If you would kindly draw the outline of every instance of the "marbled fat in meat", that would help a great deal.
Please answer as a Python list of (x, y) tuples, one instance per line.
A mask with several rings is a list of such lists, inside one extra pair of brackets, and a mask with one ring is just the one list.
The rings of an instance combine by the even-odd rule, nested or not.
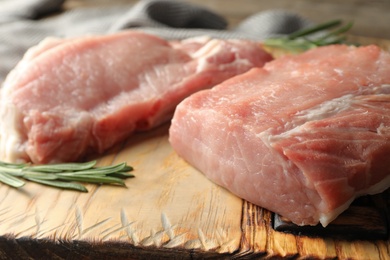
[(324, 227), (346, 209), (355, 198), (362, 195), (382, 192), (390, 186), (390, 95), (390, 54), (375, 46), (357, 47), (336, 45), (314, 49), (302, 54), (282, 57), (268, 63), (262, 68), (256, 68), (226, 81), (212, 89), (199, 92), (184, 100), (176, 109), (170, 130), (170, 142), (177, 153), (213, 181), (247, 200), (284, 216), (299, 225), (315, 225), (320, 222)]
[(87, 36), (68, 39), (47, 39), (29, 50), (13, 71), (7, 77), (1, 89), (0, 114), (0, 156), (3, 161), (31, 161), (35, 163), (45, 163), (81, 160), (88, 153), (101, 153), (113, 145), (122, 141), (136, 131), (147, 130), (171, 119), (175, 107), (182, 99), (199, 90), (211, 87), (228, 78), (247, 71), (251, 68), (262, 66), (272, 58), (258, 43), (241, 40), (221, 40), (201, 37), (179, 41), (169, 42), (155, 36), (133, 31), (126, 31), (116, 34), (96, 36)]

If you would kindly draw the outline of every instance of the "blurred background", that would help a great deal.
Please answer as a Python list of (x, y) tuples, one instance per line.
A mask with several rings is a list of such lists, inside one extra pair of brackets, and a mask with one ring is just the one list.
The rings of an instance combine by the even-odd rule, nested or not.
[[(129, 19), (146, 27), (145, 22), (145, 10), (131, 8), (140, 1), (137, 0), (0, 0), (0, 56), (2, 60), (0, 64), (0, 83), (21, 58), (27, 49), (35, 45), (47, 36), (60, 37), (74, 37), (91, 33), (101, 33), (117, 31), (128, 27)], [(353, 22), (353, 26), (348, 32), (347, 42), (357, 44), (376, 44), (386, 50), (390, 50), (390, 0), (175, 0), (182, 2), (192, 3), (207, 9), (225, 18), (228, 23), (228, 29), (232, 29), (246, 19), (253, 15), (276, 9), (292, 12), (315, 23), (322, 23), (337, 19), (341, 19), (344, 23)], [(254, 27), (245, 28), (247, 32), (260, 31), (265, 28), (275, 26), (276, 20), (265, 19), (267, 20), (257, 20), (249, 25)], [(295, 25), (289, 20), (288, 25)], [(136, 5), (142, 8), (145, 4)]]
[[(341, 19), (346, 22), (350, 20), (354, 22), (353, 28), (349, 31), (352, 35), (386, 39), (390, 39), (390, 0), (182, 0), (182, 1), (200, 4), (225, 17), (232, 27), (238, 23), (243, 19), (257, 12), (270, 9), (286, 9), (297, 13), (317, 23), (324, 22), (333, 19)], [(65, 3), (65, 9), (69, 9), (96, 6), (102, 7), (103, 6), (122, 5), (139, 2), (135, 0), (67, 0)]]

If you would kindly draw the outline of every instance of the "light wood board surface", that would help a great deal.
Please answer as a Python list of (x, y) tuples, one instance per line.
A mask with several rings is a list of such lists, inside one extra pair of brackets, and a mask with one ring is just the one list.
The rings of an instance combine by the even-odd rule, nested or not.
[(104, 165), (126, 161), (135, 167), (135, 178), (126, 180), (127, 188), (119, 187), (88, 185), (89, 193), (81, 193), (70, 191), (62, 191), (29, 183), (20, 191), (1, 185), (0, 190), (0, 258), (18, 256), (39, 258), (80, 259), (143, 259), (176, 258), (181, 259), (215, 257), (262, 257), (366, 259), (388, 259), (390, 247), (389, 240), (351, 241), (328, 238), (299, 236), (275, 231), (272, 227), (272, 213), (266, 210), (241, 200), (224, 189), (210, 182), (200, 173), (177, 156), (168, 143), (168, 124), (147, 133), (137, 134), (99, 159), (99, 164)]

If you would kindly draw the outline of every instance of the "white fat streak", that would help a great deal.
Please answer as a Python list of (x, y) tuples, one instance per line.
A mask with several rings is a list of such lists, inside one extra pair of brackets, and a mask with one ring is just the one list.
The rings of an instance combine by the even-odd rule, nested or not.
[(341, 112), (347, 110), (351, 107), (354, 102), (354, 95), (348, 94), (341, 97), (330, 100), (323, 103), (316, 107), (306, 110), (298, 112), (292, 120), (284, 125), (284, 128), (288, 130), (279, 134), (275, 135), (271, 135), (272, 129), (268, 130), (268, 138), (262, 140), (269, 142), (271, 144), (281, 139), (284, 139), (294, 134), (302, 132), (302, 128), (306, 122), (324, 119)]
[(389, 188), (390, 184), (390, 175), (386, 175), (388, 176), (386, 178), (365, 190), (360, 191), (356, 196), (347, 201), (347, 202), (331, 212), (331, 213), (327, 214), (323, 213), (324, 214), (320, 214), (319, 219), (320, 223), (325, 227), (340, 215), (340, 214), (346, 210), (355, 199), (361, 196), (367, 195), (373, 195), (378, 194), (384, 191)]
[(325, 102), (316, 107), (308, 110), (298, 112), (295, 117), (294, 121), (299, 121), (294, 124), (310, 121), (319, 120), (327, 118), (330, 116), (337, 114), (350, 108), (354, 101), (354, 95), (348, 94)]
[[(269, 151), (272, 155), (274, 163), (279, 163), (279, 165), (280, 165), (284, 175), (288, 176), (291, 169), (292, 163), (291, 161), (287, 160), (280, 154), (274, 150), (271, 144), (272, 144), (272, 139), (274, 135), (272, 133), (272, 129), (269, 129), (265, 131), (256, 135), (265, 145), (269, 150)], [(263, 161), (266, 159), (264, 155), (263, 160)], [(265, 163), (261, 163), (264, 165), (262, 166), (268, 166), (263, 164)]]
[(23, 148), (22, 137), (19, 131), (18, 132), (20, 116), (16, 109), (10, 102), (6, 102), (2, 100), (3, 103), (0, 112), (0, 117), (2, 121), (0, 125), (0, 160), (8, 162), (17, 162), (23, 160), (20, 158), (26, 158), (25, 152)]
[(298, 121), (297, 124), (307, 121), (320, 120), (336, 114), (349, 109), (356, 101), (355, 97), (358, 95), (379, 94), (386, 94), (390, 93), (390, 84), (386, 84), (372, 88), (360, 87), (357, 93), (351, 94), (347, 94), (342, 96), (325, 102), (316, 107), (303, 111), (298, 112), (294, 121)]
[[(337, 98), (324, 102), (313, 108), (301, 111), (295, 114), (295, 117), (289, 122), (284, 125), (284, 129), (288, 130), (278, 135), (274, 135), (273, 133), (277, 129), (268, 129), (258, 135), (264, 143), (270, 148), (272, 143), (280, 138), (285, 138), (292, 134), (297, 133), (302, 131), (301, 126), (307, 122), (324, 119), (346, 110), (350, 109), (357, 101), (355, 100), (356, 95), (383, 94), (390, 94), (390, 84), (385, 84), (374, 88), (361, 87), (356, 93), (352, 94), (347, 94)], [(378, 132), (383, 132), (388, 129), (382, 124), (378, 127)]]
[(303, 131), (302, 130), (301, 126), (307, 122), (320, 120), (328, 118), (339, 113), (350, 109), (357, 101), (355, 97), (359, 95), (384, 94), (390, 94), (390, 84), (386, 84), (372, 88), (364, 87), (360, 87), (356, 93), (343, 95), (343, 96), (326, 101), (313, 108), (298, 112), (295, 116), (291, 122), (287, 122), (285, 126), (286, 129), (291, 129), (277, 136), (273, 136), (272, 141), (277, 140), (278, 136), (284, 138), (292, 134)]
[(329, 213), (328, 214), (324, 213), (320, 213), (319, 216), (319, 221), (323, 227), (325, 227), (335, 219), (343, 212), (347, 209), (354, 200), (356, 198), (352, 198), (349, 200), (344, 204), (335, 209)]
[[(216, 55), (221, 51), (222, 51), (223, 46), (221, 45), (221, 41), (218, 39), (211, 39), (211, 40), (207, 37), (203, 37), (199, 39), (199, 42), (206, 42), (207, 38), (209, 40), (208, 41), (204, 46), (190, 56), (194, 59), (198, 59), (197, 73), (207, 70), (209, 63), (207, 60), (208, 58)], [(253, 64), (247, 59), (242, 59), (238, 56), (236, 56), (236, 58), (235, 62), (241, 64), (245, 66), (249, 66)], [(219, 66), (224, 66), (224, 63)], [(232, 42), (235, 40), (231, 40)]]
[(205, 35), (204, 36), (200, 36), (184, 39), (180, 41), (183, 43), (191, 43), (195, 42), (196, 43), (205, 44), (212, 39), (210, 38), (212, 37)]
[(380, 135), (390, 135), (390, 126), (385, 126), (382, 122), (377, 129), (377, 133)]
[(213, 55), (219, 51), (220, 47), (220, 41), (216, 39), (202, 38), (198, 39), (200, 40), (196, 40), (196, 41), (201, 43), (204, 44), (204, 45), (190, 56), (194, 59), (209, 57)]
[[(257, 135), (272, 152), (272, 143), (282, 138), (286, 138), (292, 134), (297, 133), (302, 131), (302, 125), (310, 121), (319, 120), (324, 119), (341, 112), (350, 109), (356, 101), (356, 95), (383, 94), (390, 94), (390, 84), (384, 84), (379, 86), (371, 88), (363, 87), (359, 88), (358, 92), (353, 94), (347, 94), (337, 98), (330, 100), (310, 109), (298, 112), (293, 120), (285, 125), (285, 128), (290, 129), (279, 135), (274, 135), (273, 133), (276, 129), (268, 129)], [(347, 209), (356, 197), (367, 194), (371, 194), (371, 195), (380, 193), (389, 188), (390, 182), (390, 174), (385, 179), (365, 190), (360, 191), (356, 196), (328, 214), (323, 213), (319, 215), (319, 222), (325, 227), (331, 222), (340, 214)], [(280, 161), (285, 173), (291, 162)], [(389, 129), (382, 124), (381, 124), (378, 129), (379, 134), (383, 133)]]
[(205, 45), (193, 54), (191, 55), (193, 59), (199, 59), (199, 60), (196, 73), (198, 73), (207, 69), (209, 63), (207, 60), (208, 58), (213, 56), (217, 54), (221, 49), (221, 46), (219, 40), (214, 39), (209, 41)]
[(390, 187), (390, 175), (387, 175), (386, 178), (374, 185), (368, 188), (368, 189), (361, 192), (360, 193), (359, 195), (363, 195), (367, 194), (372, 195), (381, 193)]
[(371, 92), (367, 94), (390, 94), (390, 84), (385, 84), (371, 88), (371, 91), (368, 92)]
[(336, 68), (334, 70), (339, 76), (343, 76), (344, 75), (344, 71), (342, 69)]

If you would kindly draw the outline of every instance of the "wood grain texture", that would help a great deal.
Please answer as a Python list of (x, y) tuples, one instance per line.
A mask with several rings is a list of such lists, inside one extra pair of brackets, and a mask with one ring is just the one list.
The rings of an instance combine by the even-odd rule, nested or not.
[(181, 160), (173, 151), (168, 142), (168, 124), (150, 132), (136, 135), (123, 145), (114, 148), (106, 155), (99, 159), (99, 164), (104, 165), (126, 161), (135, 168), (136, 178), (126, 181), (127, 188), (107, 186), (87, 186), (89, 194), (67, 191), (62, 191), (30, 183), (19, 190), (0, 185), (0, 233), (5, 242), (20, 244), (23, 240), (42, 241), (52, 247), (58, 246), (59, 241), (67, 241), (69, 248), (77, 247), (76, 241), (85, 243), (90, 246), (106, 247), (105, 251), (111, 248), (105, 244), (113, 243), (121, 247), (127, 245), (139, 248), (173, 249), (185, 250), (190, 249), (221, 254), (234, 252), (239, 248), (241, 235), (241, 222), (242, 200), (210, 182), (201, 174)]
[[(25, 259), (29, 258), (64, 259), (92, 259), (104, 256), (105, 259), (157, 259), (251, 258), (334, 259), (388, 259), (390, 250), (390, 239), (354, 240), (345, 240), (328, 237), (311, 237), (280, 232), (273, 229), (273, 213), (240, 199), (206, 179), (203, 175), (179, 158), (173, 151), (168, 142), (168, 124), (150, 132), (137, 134), (121, 145), (114, 148), (98, 160), (101, 166), (125, 161), (134, 166), (136, 178), (126, 180), (127, 188), (89, 185), (89, 194), (70, 191), (62, 191), (29, 183), (22, 189), (18, 190), (0, 185), (0, 259)], [(380, 194), (382, 202), (389, 206), (389, 193)]]

